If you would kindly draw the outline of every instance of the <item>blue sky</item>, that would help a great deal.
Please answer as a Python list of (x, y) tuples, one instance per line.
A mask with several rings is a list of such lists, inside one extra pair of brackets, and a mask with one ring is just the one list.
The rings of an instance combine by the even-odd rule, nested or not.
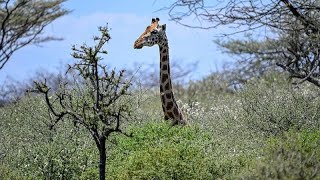
[(221, 67), (223, 63), (231, 59), (220, 51), (213, 42), (214, 36), (219, 34), (219, 29), (215, 29), (208, 31), (187, 28), (170, 21), (166, 11), (156, 11), (163, 7), (170, 5), (170, 1), (139, 0), (139, 1), (126, 0), (118, 1), (96, 0), (85, 1), (75, 0), (69, 0), (63, 5), (74, 12), (57, 20), (46, 28), (46, 34), (65, 38), (63, 41), (59, 41), (46, 43), (39, 46), (34, 45), (26, 47), (15, 53), (11, 59), (7, 64), (0, 72), (0, 82), (9, 77), (19, 80), (27, 79), (32, 76), (34, 72), (38, 70), (53, 71), (68, 63), (72, 63), (71, 50), (71, 44), (80, 45), (83, 43), (92, 44), (92, 39), (93, 35), (98, 35), (97, 27), (102, 26), (108, 23), (111, 29), (110, 33), (112, 38), (109, 43), (105, 47), (109, 54), (105, 56), (104, 63), (117, 68), (132, 68), (134, 63), (145, 65), (159, 63), (159, 53), (157, 47), (145, 48), (138, 50), (133, 49), (133, 44), (136, 39), (150, 22), (153, 17), (160, 17), (160, 24), (167, 24), (167, 35), (169, 40), (170, 52), (170, 60), (185, 64), (199, 61), (198, 66), (193, 73), (194, 78), (201, 77)]

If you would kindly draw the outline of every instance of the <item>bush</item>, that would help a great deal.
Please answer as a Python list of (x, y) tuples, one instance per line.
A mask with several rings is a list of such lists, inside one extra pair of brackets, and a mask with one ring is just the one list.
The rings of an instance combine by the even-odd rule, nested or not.
[(27, 179), (26, 177), (22, 178), (22, 177), (18, 175), (18, 173), (13, 171), (8, 167), (0, 164), (0, 179), (3, 180), (18, 180)]
[(271, 74), (267, 76), (263, 79), (255, 80), (247, 84), (246, 88), (242, 93), (242, 106), (244, 110), (244, 115), (249, 128), (256, 130), (258, 132), (263, 132), (266, 136), (275, 135), (280, 135), (290, 129), (294, 129), (298, 130), (304, 128), (315, 129), (320, 127), (319, 119), (320, 117), (319, 107), (320, 109), (320, 101), (317, 90), (313, 90), (307, 87), (294, 87), (289, 84), (287, 80), (283, 77)]
[(316, 131), (309, 131), (295, 132), (291, 131), (287, 133), (285, 133), (284, 137), (278, 138), (271, 138), (268, 143), (264, 150), (264, 156), (261, 158), (253, 162), (251, 167), (248, 168), (247, 173), (243, 176), (245, 180), (246, 179), (320, 179), (320, 130)]
[(84, 172), (81, 175), (79, 179), (82, 180), (95, 180), (99, 179), (99, 169), (97, 168), (91, 167), (93, 168), (88, 169)]
[(211, 179), (214, 175), (213, 163), (210, 159), (210, 154), (207, 154), (206, 150), (212, 148), (212, 144), (210, 144), (210, 136), (196, 127), (173, 127), (167, 123), (148, 123), (142, 127), (138, 127), (132, 128), (133, 137), (115, 136), (112, 141), (117, 145), (111, 148), (111, 153), (108, 160), (109, 162), (109, 167), (107, 167), (109, 179)]
[[(136, 104), (136, 109), (132, 112), (134, 116), (134, 121), (130, 121), (121, 126), (132, 132), (133, 138), (117, 134), (109, 138), (107, 173), (108, 179), (233, 179), (241, 178), (248, 179), (294, 179), (298, 177), (319, 179), (319, 175), (314, 166), (319, 168), (319, 131), (314, 131), (320, 124), (318, 91), (306, 86), (302, 87), (293, 87), (283, 78), (273, 75), (269, 75), (261, 79), (250, 81), (243, 90), (230, 93), (219, 93), (210, 88), (195, 84), (194, 88), (200, 87), (190, 101), (179, 101), (189, 122), (189, 126), (181, 127), (171, 126), (162, 120), (163, 116), (159, 96), (149, 91), (140, 94), (136, 93), (131, 103)], [(53, 179), (98, 179), (97, 154), (95, 150), (95, 146), (88, 133), (77, 128), (70, 121), (60, 122), (52, 132), (48, 127), (52, 121), (43, 100), (35, 96), (23, 98), (16, 103), (0, 108), (0, 164), (0, 179), (19, 179), (19, 175), (26, 179), (49, 178), (49, 173)], [(300, 133), (296, 131), (300, 129), (307, 129)], [(211, 86), (207, 82), (204, 86)]]
[[(5, 164), (10, 170), (23, 177), (22, 179), (44, 179), (48, 178), (57, 179), (77, 179), (82, 173), (87, 171), (95, 162), (91, 161), (96, 157), (96, 153), (92, 153), (94, 145), (86, 133), (74, 127), (73, 123), (63, 122), (56, 125), (54, 129), (50, 130), (50, 124), (55, 120), (51, 120), (42, 100), (36, 97), (25, 97), (14, 104), (9, 105), (0, 109), (0, 117), (3, 121), (0, 121), (0, 163)], [(2, 173), (1, 179), (14, 179), (7, 173)]]

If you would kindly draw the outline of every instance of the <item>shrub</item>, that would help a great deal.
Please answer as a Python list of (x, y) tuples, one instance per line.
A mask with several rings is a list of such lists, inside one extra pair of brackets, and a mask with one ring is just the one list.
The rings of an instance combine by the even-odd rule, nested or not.
[(82, 180), (95, 180), (99, 179), (99, 170), (100, 169), (96, 168), (93, 167), (89, 169), (82, 173), (79, 179)]
[(319, 130), (315, 131), (307, 131), (297, 132), (291, 131), (287, 133), (282, 137), (275, 138), (271, 138), (265, 148), (263, 157), (253, 162), (251, 166), (250, 166), (247, 171), (243, 177), (245, 179), (320, 179), (320, 131)]
[(258, 132), (264, 132), (267, 136), (274, 135), (278, 135), (291, 129), (296, 129), (298, 130), (304, 128), (312, 129), (319, 128), (320, 124), (318, 119), (320, 118), (320, 111), (319, 113), (320, 103), (318, 93), (307, 87), (293, 87), (282, 77), (273, 75), (269, 75), (263, 79), (253, 81), (247, 84), (246, 88), (242, 93), (242, 106), (245, 111), (244, 114), (248, 126)]
[[(2, 120), (0, 123), (0, 163), (5, 164), (10, 170), (26, 179), (43, 179), (47, 178), (58, 179), (78, 179), (81, 173), (85, 172), (96, 163), (91, 160), (96, 157), (96, 153), (92, 153), (94, 146), (93, 142), (89, 139), (87, 134), (80, 130), (75, 128), (72, 123), (64, 122), (57, 125), (54, 129), (50, 130), (50, 126), (51, 120), (42, 100), (36, 97), (24, 97), (15, 104), (11, 104), (0, 109), (0, 116)], [(11, 178), (10, 174), (2, 172), (3, 177), (0, 176), (0, 179)]]
[(210, 142), (210, 136), (196, 127), (172, 127), (167, 123), (148, 123), (141, 127), (132, 128), (133, 137), (115, 136), (112, 141), (117, 144), (112, 149), (109, 158), (110, 165), (108, 169), (109, 179), (209, 179), (213, 177), (213, 163), (210, 159), (210, 154), (206, 154), (206, 149), (213, 148)]
[(18, 175), (18, 173), (13, 171), (8, 167), (4, 165), (1, 165), (0, 163), (0, 179), (3, 180), (19, 180), (26, 179), (26, 177), (22, 178), (22, 177)]

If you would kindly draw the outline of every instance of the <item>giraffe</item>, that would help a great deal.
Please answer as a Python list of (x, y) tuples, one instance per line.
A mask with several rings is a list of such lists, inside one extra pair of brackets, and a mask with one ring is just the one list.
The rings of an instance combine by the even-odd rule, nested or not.
[(178, 106), (173, 93), (171, 80), (170, 73), (169, 52), (168, 41), (166, 34), (166, 24), (160, 25), (159, 24), (160, 19), (158, 18), (155, 19), (153, 18), (150, 25), (149, 25), (139, 38), (135, 41), (134, 45), (134, 49), (140, 49), (145, 46), (149, 46), (150, 47), (157, 44), (159, 46), (160, 60), (160, 93), (162, 105), (162, 109), (164, 114), (164, 119), (166, 120), (171, 119), (173, 125), (182, 124), (186, 124), (186, 121), (183, 115), (181, 110)]

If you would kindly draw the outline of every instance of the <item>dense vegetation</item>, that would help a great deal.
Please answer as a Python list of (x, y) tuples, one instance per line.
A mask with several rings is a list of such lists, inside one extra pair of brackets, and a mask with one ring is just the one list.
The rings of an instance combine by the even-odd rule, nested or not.
[[(219, 179), (234, 179), (238, 178), (249, 179), (320, 179), (320, 136), (319, 105), (318, 89), (313, 86), (293, 86), (284, 75), (271, 73), (259, 79), (252, 80), (240, 90), (223, 89), (217, 85), (213, 85), (220, 74), (211, 75), (200, 81), (191, 82), (177, 93), (179, 101), (188, 117), (189, 125), (183, 127), (179, 126), (173, 127), (162, 119), (160, 104), (158, 93), (148, 90), (132, 91), (131, 101), (134, 105), (133, 119), (125, 124), (126, 132), (131, 133), (133, 137), (128, 137), (121, 134), (113, 134), (108, 140), (107, 179)], [(57, 124), (54, 128), (50, 130), (51, 117), (43, 99), (38, 96), (28, 95), (16, 102), (5, 106), (0, 109), (0, 136), (1, 140), (0, 153), (0, 179), (97, 179), (99, 175), (97, 161), (99, 156), (95, 149), (95, 144), (88, 133), (71, 122), (66, 120)]]
[[(102, 47), (110, 38), (107, 28), (100, 28), (103, 37), (93, 37), (97, 45), (91, 47), (84, 45), (79, 48), (73, 47), (73, 57), (80, 61), (70, 66), (67, 72), (58, 74), (40, 73), (29, 83), (11, 82), (0, 87), (0, 179), (8, 180), (23, 179), (206, 179), (320, 179), (320, 141), (319, 50), (319, 2), (314, 0), (306, 1), (293, 1), (283, 0), (271, 1), (267, 4), (261, 1), (249, 0), (226, 1), (226, 6), (207, 6), (209, 1), (197, 0), (185, 1), (177, 0), (169, 9), (169, 15), (179, 23), (186, 25), (182, 20), (189, 16), (195, 16), (212, 25), (208, 27), (198, 27), (207, 29), (224, 25), (237, 25), (238, 31), (249, 32), (265, 27), (273, 38), (254, 39), (254, 35), (247, 34), (244, 40), (216, 41), (228, 54), (235, 55), (238, 61), (221, 72), (216, 72), (200, 80), (186, 82), (185, 77), (191, 70), (187, 68), (183, 72), (174, 65), (172, 69), (177, 79), (184, 78), (183, 82), (173, 86), (179, 103), (189, 123), (184, 126), (174, 126), (164, 120), (158, 91), (153, 88), (159, 83), (153, 71), (143, 71), (144, 76), (131, 77), (123, 71), (117, 73), (106, 66), (100, 64), (100, 54), (108, 54)], [(7, 0), (0, 2), (0, 16), (4, 16), (0, 35), (4, 39), (11, 35), (18, 38), (8, 38), (10, 43), (0, 42), (0, 47), (9, 46), (13, 51), (0, 53), (0, 70), (14, 52), (27, 44), (57, 39), (50, 37), (37, 37), (43, 30), (37, 31), (32, 27), (44, 27), (69, 12), (60, 6), (65, 0), (48, 1), (44, 5), (41, 1)], [(30, 10), (30, 6), (42, 15), (54, 8), (53, 14), (39, 23), (37, 18), (26, 16), (27, 21), (21, 21), (20, 10)], [(187, 7), (187, 13), (174, 13), (176, 7)], [(33, 37), (21, 45), (19, 39)], [(173, 78), (174, 84), (179, 81)], [(26, 93), (27, 88), (33, 90)], [(4, 31), (7, 27), (11, 31)]]

